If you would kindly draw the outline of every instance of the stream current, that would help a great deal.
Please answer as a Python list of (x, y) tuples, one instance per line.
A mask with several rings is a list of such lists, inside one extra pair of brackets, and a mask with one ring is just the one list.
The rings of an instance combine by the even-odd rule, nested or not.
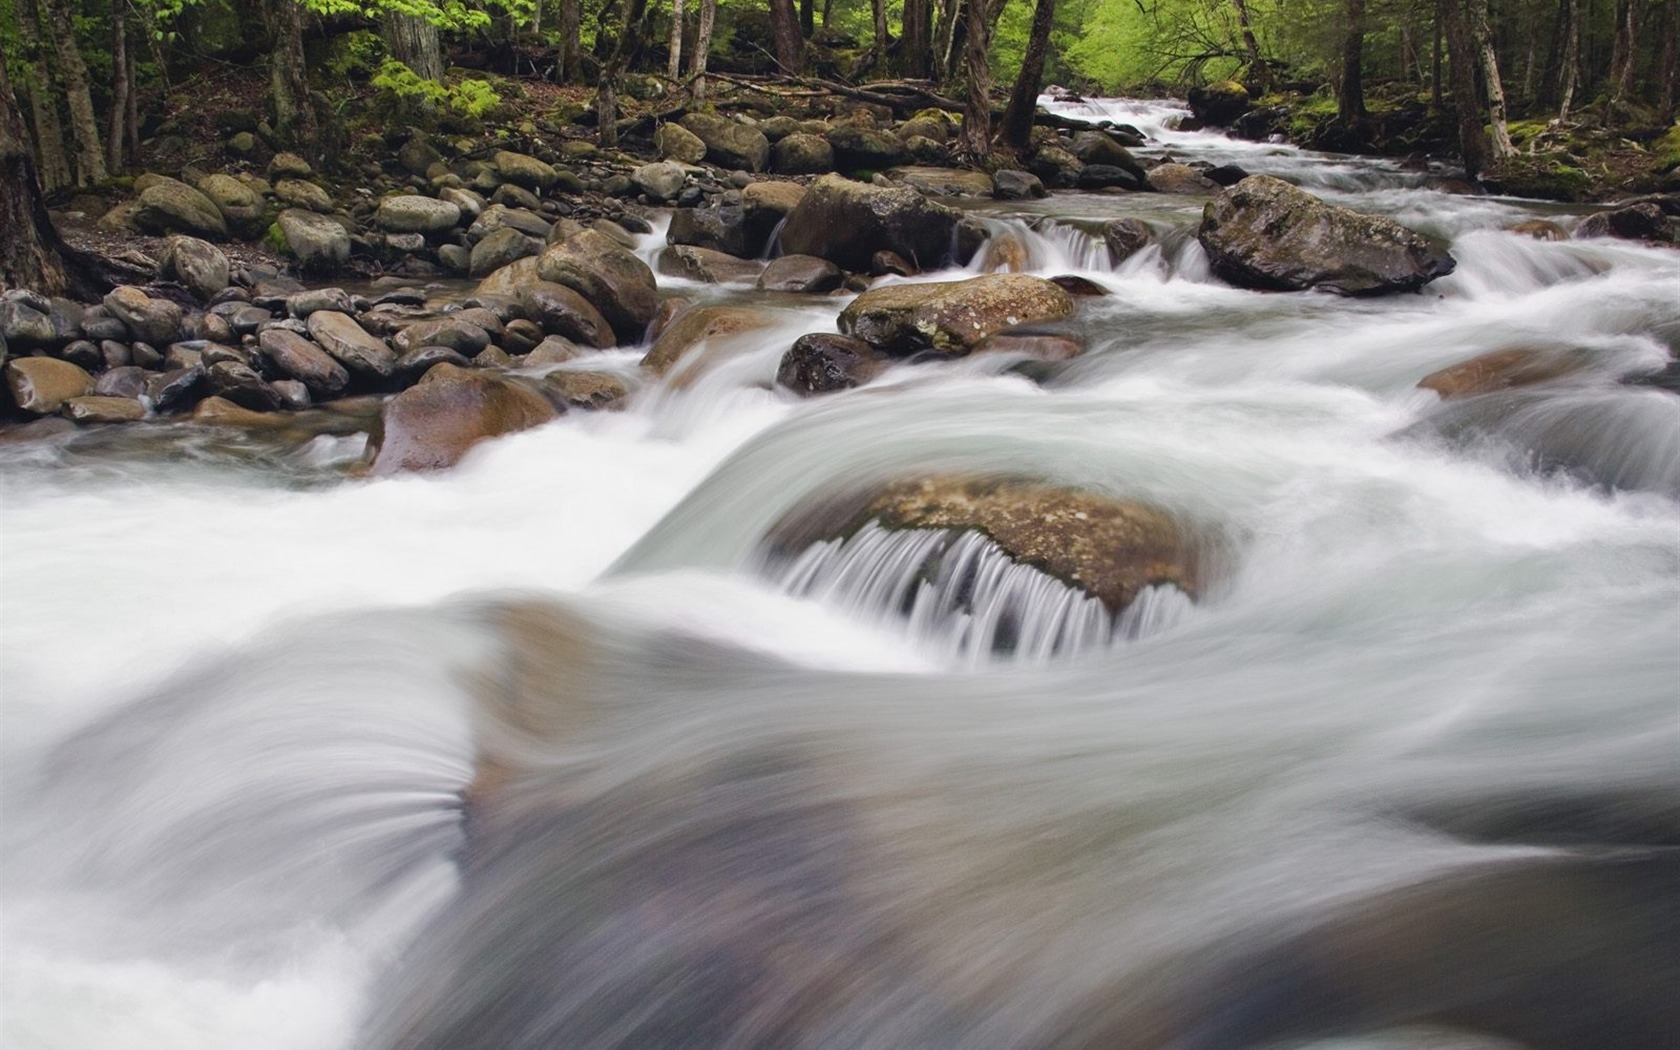
[[(1449, 240), (1458, 270), (1416, 294), (1372, 300), (1240, 291), (1213, 279), (1193, 233), (1200, 197), (1072, 194), (978, 208), (1026, 244), (1032, 273), (1084, 275), (1111, 293), (1079, 305), (1088, 353), (1035, 382), (1002, 356), (896, 367), (864, 388), (802, 401), (769, 385), (794, 336), (832, 329), (839, 302), (673, 282), (685, 295), (754, 302), (778, 321), (683, 389), (641, 385), (625, 412), (585, 414), (479, 446), (454, 470), (370, 481), (352, 477), (360, 436), (292, 442), (185, 426), (113, 429), (0, 449), (5, 638), (0, 650), (0, 1044), (21, 1050), (555, 1047), (1635, 1047), (1673, 1045), (1680, 918), (1680, 395), (1625, 378), (1659, 371), (1680, 348), (1680, 253), (1615, 241), (1538, 242), (1506, 231), (1524, 218), (1570, 219), (1559, 205), (1441, 192), (1437, 172), (1172, 130), (1166, 102), (1046, 102), (1063, 115), (1135, 124), (1152, 139), (1143, 153), (1241, 165)], [(779, 561), (765, 539), (784, 516), (849, 485), (929, 471), (1028, 475), (1155, 504), (1219, 534), (1228, 567), (1196, 604), (1166, 587), (1120, 616), (968, 536), (869, 532)], [(1515, 346), (1576, 351), (1585, 367), (1545, 386), (1444, 403), (1417, 380), (1477, 354)], [(1092, 221), (1127, 215), (1151, 222), (1162, 242), (1111, 269)], [(633, 375), (640, 348), (578, 362)]]

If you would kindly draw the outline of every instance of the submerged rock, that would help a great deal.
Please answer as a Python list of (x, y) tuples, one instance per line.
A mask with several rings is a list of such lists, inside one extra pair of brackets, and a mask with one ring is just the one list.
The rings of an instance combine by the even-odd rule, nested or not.
[(1328, 203), (1275, 177), (1256, 174), (1225, 190), (1206, 206), (1198, 236), (1217, 275), (1238, 286), (1266, 290), (1297, 290), (1317, 288), (1352, 296), (1414, 290), (1453, 271), (1456, 262), (1441, 244), (1390, 219), (1368, 215)]
[(462, 368), (446, 363), (433, 366), (418, 383), (385, 403), (379, 427), (370, 441), (373, 475), (386, 475), (402, 471), (438, 469), (454, 465), (476, 444), (490, 438), (535, 427), (557, 418), (558, 412), (545, 396), (520, 382), (480, 370)]
[(1545, 350), (1529, 348), (1506, 348), (1483, 354), (1429, 374), (1419, 381), (1418, 388), (1434, 391), (1444, 399), (1454, 399), (1546, 382), (1580, 370), (1588, 364), (1583, 354), (1564, 350)]
[(885, 353), (903, 355), (930, 349), (955, 356), (962, 355), (989, 336), (1016, 325), (1065, 318), (1075, 310), (1072, 296), (1048, 280), (1024, 274), (995, 274), (954, 282), (896, 285), (865, 291), (839, 315), (840, 331), (859, 337)]

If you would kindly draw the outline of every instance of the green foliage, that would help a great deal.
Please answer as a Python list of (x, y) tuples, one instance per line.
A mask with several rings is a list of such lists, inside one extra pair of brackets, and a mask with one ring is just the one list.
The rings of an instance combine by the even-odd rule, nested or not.
[(386, 56), (386, 46), (379, 34), (368, 30), (354, 30), (332, 40), (332, 45), (317, 67), (336, 80), (370, 77), (377, 72)]
[(405, 64), (395, 59), (386, 59), (371, 80), (372, 87), (391, 95), (396, 102), (447, 108), (465, 117), (478, 119), (502, 102), (501, 98), (488, 81), (465, 77), (452, 84), (441, 83), (421, 77)]

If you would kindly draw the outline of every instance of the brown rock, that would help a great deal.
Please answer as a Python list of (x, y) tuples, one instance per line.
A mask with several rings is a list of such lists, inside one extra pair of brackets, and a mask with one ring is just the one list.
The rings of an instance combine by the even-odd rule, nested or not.
[(639, 339), (657, 309), (657, 285), (652, 271), (633, 253), (606, 236), (594, 230), (585, 230), (547, 250), (538, 260), (537, 271), (542, 279), (570, 287), (595, 306), (613, 328), (619, 342), (633, 342)]
[(1073, 314), (1073, 298), (1051, 282), (1030, 275), (996, 274), (952, 282), (897, 285), (865, 291), (839, 315), (841, 332), (858, 336), (885, 353), (902, 355), (928, 349), (960, 357), (992, 334), (1021, 324), (1061, 319)]
[(1419, 381), (1418, 388), (1435, 391), (1444, 399), (1454, 399), (1546, 382), (1576, 372), (1587, 365), (1583, 355), (1576, 352), (1527, 348), (1506, 348), (1483, 354), (1429, 374)]
[(349, 373), (340, 363), (324, 350), (293, 332), (279, 328), (271, 328), (260, 333), (259, 344), (262, 352), (278, 371), (304, 383), (314, 395), (331, 396), (343, 390), (349, 383)]
[(610, 373), (561, 369), (548, 374), (542, 381), (545, 392), (569, 406), (592, 410), (621, 408), (630, 391), (623, 379)]
[(747, 283), (755, 281), (761, 270), (761, 264), (753, 260), (738, 258), (723, 252), (684, 244), (675, 244), (661, 252), (657, 262), (659, 272), (705, 283)]
[(132, 398), (109, 396), (85, 396), (67, 399), (60, 410), (66, 417), (79, 424), (94, 424), (138, 421), (145, 417), (145, 407), (137, 400)]
[(730, 355), (728, 347), (717, 345), (714, 341), (768, 326), (772, 321), (764, 312), (743, 307), (700, 305), (684, 311), (670, 322), (641, 361), (642, 366), (659, 375), (667, 375), (699, 344), (708, 343), (701, 355), (685, 364), (678, 378), (679, 382), (690, 380), (701, 371)]
[(847, 389), (868, 383), (887, 363), (868, 343), (853, 337), (829, 333), (812, 333), (800, 337), (782, 358), (777, 373), (777, 383), (804, 396)]
[(533, 279), (519, 287), (517, 299), (526, 316), (548, 334), (561, 336), (600, 349), (611, 348), (616, 342), (613, 328), (599, 310), (575, 290), (565, 285), (536, 279), (533, 273)]
[(371, 473), (383, 476), (401, 471), (439, 469), (456, 464), (469, 449), (483, 440), (541, 425), (557, 417), (557, 411), (544, 396), (522, 383), (489, 373), (439, 363), (426, 373), (419, 383), (386, 402), (381, 418), (381, 424), (370, 445), (374, 453)]
[(94, 384), (92, 376), (80, 367), (69, 362), (47, 357), (29, 357), (9, 359), (4, 368), (6, 383), (17, 406), (24, 411), (38, 415), (50, 415), (58, 412), (65, 401), (90, 394)]
[(322, 310), (310, 314), (306, 321), (309, 332), (323, 349), (351, 371), (379, 378), (389, 377), (394, 371), (397, 355), (383, 341), (369, 333), (352, 317), (336, 311)]
[(1509, 231), (1530, 237), (1536, 240), (1556, 242), (1567, 240), (1569, 235), (1563, 228), (1556, 223), (1544, 220), (1533, 219), (1522, 222), (1511, 227)]

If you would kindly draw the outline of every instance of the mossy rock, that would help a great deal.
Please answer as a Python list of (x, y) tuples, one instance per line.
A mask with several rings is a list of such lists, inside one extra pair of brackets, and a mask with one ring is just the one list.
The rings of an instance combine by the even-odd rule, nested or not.
[(1558, 201), (1574, 201), (1583, 199), (1593, 191), (1594, 181), (1585, 171), (1567, 162), (1566, 155), (1516, 156), (1483, 175), (1483, 182), (1495, 191), (1506, 195)]
[(1652, 149), (1657, 159), (1653, 170), (1659, 172), (1668, 172), (1680, 167), (1680, 122), (1677, 122), (1661, 137), (1653, 143)]

